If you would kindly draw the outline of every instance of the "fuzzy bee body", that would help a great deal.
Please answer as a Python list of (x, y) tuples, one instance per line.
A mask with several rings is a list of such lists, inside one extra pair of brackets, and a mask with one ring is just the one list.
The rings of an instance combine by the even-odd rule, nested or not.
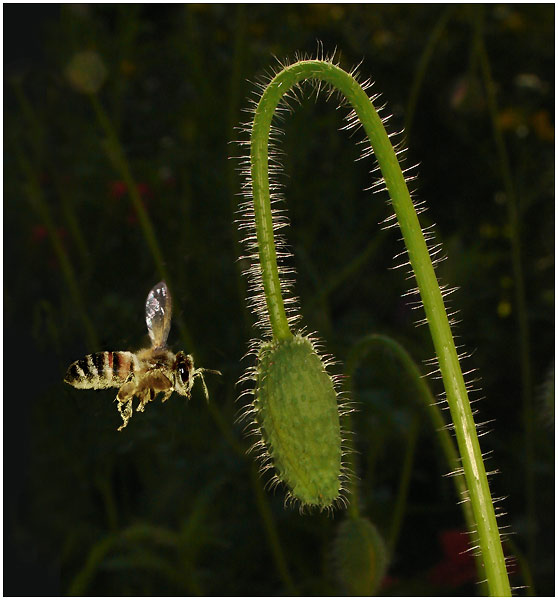
[(65, 379), (66, 382), (79, 389), (104, 389), (114, 387), (121, 387), (132, 373), (140, 372), (141, 364), (136, 354), (125, 351), (106, 351), (88, 355), (69, 366)]
[(126, 426), (133, 413), (132, 399), (137, 396), (139, 403), (136, 410), (142, 412), (146, 404), (154, 399), (157, 394), (163, 393), (162, 403), (166, 401), (174, 391), (189, 398), (194, 381), (199, 376), (201, 380), (206, 398), (208, 400), (208, 393), (203, 376), (203, 372), (221, 373), (212, 370), (194, 367), (193, 357), (181, 351), (175, 354), (166, 347), (166, 342), (170, 328), (171, 314), (171, 300), (166, 283), (160, 282), (149, 293), (146, 303), (146, 321), (152, 345), (135, 353), (127, 351), (107, 351), (90, 354), (71, 364), (67, 371), (64, 381), (77, 389), (104, 389), (114, 387), (119, 388), (116, 399), (123, 422), (119, 430)]

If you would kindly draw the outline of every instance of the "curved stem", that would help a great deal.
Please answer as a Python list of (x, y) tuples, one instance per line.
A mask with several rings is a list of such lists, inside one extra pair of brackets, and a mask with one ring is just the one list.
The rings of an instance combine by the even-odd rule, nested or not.
[[(251, 158), (252, 190), (254, 202), (257, 238), (259, 251), (263, 283), (271, 326), (275, 338), (282, 340), (288, 339), (292, 336), (286, 316), (280, 285), (273, 231), (273, 225), (270, 201), (268, 166), (268, 148), (269, 132), (273, 115), (282, 94), (277, 97), (275, 102), (263, 102), (266, 95), (271, 88), (271, 84), (262, 97), (254, 118), (251, 139)], [(265, 104), (269, 105), (266, 111)]]
[(380, 118), (364, 90), (352, 76), (328, 61), (308, 60), (298, 62), (283, 69), (273, 78), (264, 91), (256, 109), (251, 138), (251, 158), (252, 190), (263, 283), (273, 334), (277, 339), (285, 339), (292, 335), (289, 329), (280, 288), (271, 214), (268, 171), (268, 149), (269, 133), (274, 112), (284, 94), (302, 80), (317, 80), (327, 83), (341, 92), (351, 104), (367, 135), (380, 167), (405, 243), (423, 303), (446, 391), (476, 522), (480, 549), (484, 557), (490, 593), (496, 595), (511, 595), (499, 533), (479, 443), (466, 389), (442, 296), (417, 215), (394, 150)]
[(406, 507), (414, 459), (416, 444), (420, 427), (420, 420), (417, 414), (412, 419), (409, 431), (401, 475), (400, 476), (399, 486), (395, 503), (389, 535), (387, 542), (389, 556), (393, 556), (393, 552), (396, 546), (403, 523)]

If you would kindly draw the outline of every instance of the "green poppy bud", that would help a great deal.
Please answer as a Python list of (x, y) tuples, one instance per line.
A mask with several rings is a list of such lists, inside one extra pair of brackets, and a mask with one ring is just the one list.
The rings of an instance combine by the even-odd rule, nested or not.
[(335, 566), (339, 580), (347, 595), (352, 596), (368, 596), (375, 595), (384, 577), (388, 563), (388, 555), (386, 546), (376, 527), (366, 518), (350, 518), (341, 523), (338, 534), (333, 550)]
[(288, 486), (291, 497), (297, 499), (304, 506), (330, 507), (339, 498), (341, 490), (342, 460), (340, 420), (336, 393), (332, 377), (327, 373), (325, 364), (309, 338), (298, 334), (287, 340), (262, 343), (259, 349), (256, 371), (256, 389), (253, 409), (266, 449), (265, 457), (270, 459), (276, 470), (276, 477)]

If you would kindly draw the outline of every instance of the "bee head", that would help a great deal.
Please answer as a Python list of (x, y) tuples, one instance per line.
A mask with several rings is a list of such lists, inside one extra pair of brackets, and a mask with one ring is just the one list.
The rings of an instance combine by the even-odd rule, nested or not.
[(189, 396), (193, 383), (193, 376), (194, 366), (192, 357), (181, 351), (177, 353), (174, 367), (175, 379), (174, 389), (180, 394), (184, 396)]

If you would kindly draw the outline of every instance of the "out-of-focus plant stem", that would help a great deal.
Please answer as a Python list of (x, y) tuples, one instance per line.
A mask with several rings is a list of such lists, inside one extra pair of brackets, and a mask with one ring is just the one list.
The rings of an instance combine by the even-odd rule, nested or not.
[(454, 10), (454, 5), (449, 5), (442, 13), (435, 25), (428, 39), (428, 42), (421, 55), (416, 69), (405, 114), (405, 122), (404, 133), (407, 144), (409, 139), (416, 108), (418, 98), (421, 86), (426, 73), (435, 48), (445, 29), (448, 21)]
[(252, 463), (250, 467), (252, 481), (257, 505), (261, 516), (269, 543), (277, 569), (289, 593), (293, 596), (298, 596), (299, 593), (292, 579), (285, 556), (280, 541), (276, 525), (263, 489), (261, 484), (260, 475), (256, 467)]
[(532, 375), (530, 355), (530, 338), (522, 257), (521, 226), (521, 208), (516, 192), (506, 145), (498, 121), (498, 109), (495, 84), (492, 76), (490, 62), (484, 41), (482, 30), (482, 6), (475, 13), (475, 47), (478, 55), (489, 108), (492, 128), (502, 178), (507, 198), (508, 218), (510, 227), (511, 259), (515, 285), (516, 313), (520, 351), (521, 390), (523, 409), (526, 482), (525, 490), (528, 526), (527, 539), (527, 555), (532, 565), (536, 559), (536, 516), (534, 434), (533, 398), (532, 389)]
[[(92, 106), (99, 122), (105, 134), (109, 157), (125, 183), (129, 194), (143, 234), (151, 253), (160, 277), (165, 281), (172, 296), (174, 291), (169, 275), (155, 232), (148, 214), (144, 206), (129, 164), (110, 119), (96, 94), (89, 94)], [(182, 340), (189, 352), (194, 353), (194, 344), (193, 339), (180, 313), (175, 316)]]
[(417, 439), (420, 427), (420, 419), (416, 414), (413, 418), (408, 431), (407, 443), (401, 473), (399, 480), (399, 486), (395, 503), (389, 535), (387, 541), (389, 555), (392, 556), (401, 531), (406, 509), (407, 501), (411, 478)]
[[(72, 580), (67, 592), (67, 596), (84, 596), (100, 564), (111, 551), (121, 543), (140, 544), (147, 542), (155, 543), (162, 546), (178, 549), (181, 542), (180, 536), (174, 532), (165, 528), (152, 526), (148, 524), (138, 524), (116, 533), (111, 533), (97, 542), (91, 549), (85, 564)], [(164, 571), (166, 576), (178, 584), (186, 587), (191, 595), (198, 595), (202, 592), (191, 578), (185, 578), (183, 573), (171, 567), (163, 561), (159, 561), (158, 568)]]

